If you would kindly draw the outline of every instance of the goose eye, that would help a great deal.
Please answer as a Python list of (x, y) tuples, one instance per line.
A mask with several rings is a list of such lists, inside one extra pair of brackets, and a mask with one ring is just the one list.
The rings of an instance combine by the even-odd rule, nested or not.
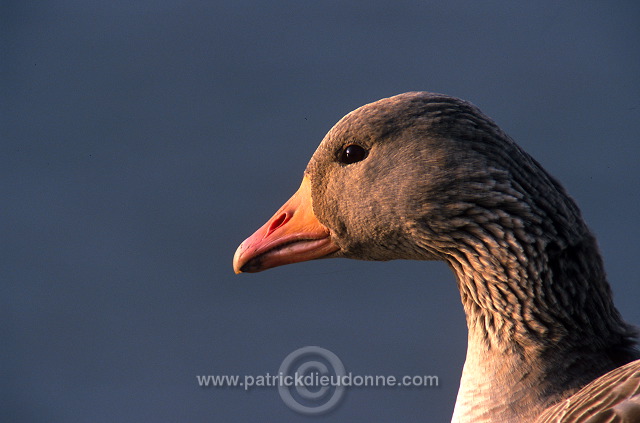
[(351, 164), (362, 160), (366, 157), (367, 153), (365, 149), (359, 145), (355, 144), (346, 146), (342, 152), (340, 157), (340, 161), (345, 164)]

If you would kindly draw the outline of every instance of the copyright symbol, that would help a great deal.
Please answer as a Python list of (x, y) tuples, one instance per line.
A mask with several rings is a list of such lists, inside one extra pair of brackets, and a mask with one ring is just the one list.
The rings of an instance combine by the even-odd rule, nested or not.
[(345, 386), (335, 382), (346, 374), (344, 366), (340, 359), (331, 351), (317, 346), (307, 346), (294, 351), (285, 358), (280, 366), (279, 373), (284, 379), (286, 383), (280, 384), (278, 389), (283, 402), (291, 409), (301, 414), (310, 415), (319, 415), (334, 409), (338, 404), (345, 392)]

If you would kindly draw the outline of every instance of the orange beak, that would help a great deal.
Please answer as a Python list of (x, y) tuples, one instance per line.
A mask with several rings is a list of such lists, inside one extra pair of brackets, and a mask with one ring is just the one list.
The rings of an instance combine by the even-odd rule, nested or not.
[(233, 264), (235, 273), (250, 272), (257, 272), (278, 266), (325, 257), (339, 249), (331, 240), (329, 230), (319, 222), (313, 212), (310, 183), (309, 179), (305, 176), (299, 189), (275, 214), (272, 218), (239, 246), (234, 255)]

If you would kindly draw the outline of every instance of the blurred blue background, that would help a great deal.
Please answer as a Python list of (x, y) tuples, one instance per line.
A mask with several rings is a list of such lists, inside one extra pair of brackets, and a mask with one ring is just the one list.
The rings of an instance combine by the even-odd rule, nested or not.
[[(568, 187), (599, 240), (618, 306), (627, 320), (640, 325), (640, 277), (636, 267), (640, 253), (640, 166), (640, 6), (639, 2), (383, 1), (266, 2), (152, 1), (8, 0), (1, 5), (1, 176), (0, 349), (0, 420), (8, 422), (135, 422), (364, 421), (442, 422), (450, 420), (465, 352), (466, 328), (453, 276), (444, 264), (428, 262), (373, 263), (342, 260), (326, 260), (292, 265), (253, 275), (234, 276), (230, 261), (238, 244), (260, 226), (297, 188), (307, 161), (326, 132), (344, 114), (365, 103), (409, 90), (427, 90), (459, 96), (476, 104)], [(307, 344), (331, 349), (353, 374), (438, 375), (441, 386), (427, 389), (352, 388), (337, 411), (315, 418), (298, 415), (284, 405), (275, 389), (200, 389), (196, 374), (274, 374), (287, 354)]]

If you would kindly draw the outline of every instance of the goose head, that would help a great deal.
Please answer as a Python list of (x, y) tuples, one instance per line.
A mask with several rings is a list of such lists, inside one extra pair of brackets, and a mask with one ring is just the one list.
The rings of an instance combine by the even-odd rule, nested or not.
[[(568, 237), (579, 237), (585, 229), (574, 224), (581, 221), (578, 210), (560, 186), (487, 117), (470, 103), (448, 96), (423, 92), (411, 92), (380, 100), (359, 108), (345, 116), (328, 132), (308, 163), (300, 189), (265, 225), (240, 245), (234, 257), (235, 272), (256, 272), (280, 265), (327, 257), (342, 257), (366, 260), (405, 259), (459, 261), (460, 250), (487, 235), (505, 238), (495, 241), (508, 248), (507, 239), (512, 239), (512, 247), (527, 240), (532, 232), (556, 238), (558, 243), (564, 243)], [(552, 228), (541, 228), (546, 222), (544, 214), (554, 213)], [(551, 193), (540, 199), (539, 192)], [(472, 249), (462, 254), (477, 254)]]

